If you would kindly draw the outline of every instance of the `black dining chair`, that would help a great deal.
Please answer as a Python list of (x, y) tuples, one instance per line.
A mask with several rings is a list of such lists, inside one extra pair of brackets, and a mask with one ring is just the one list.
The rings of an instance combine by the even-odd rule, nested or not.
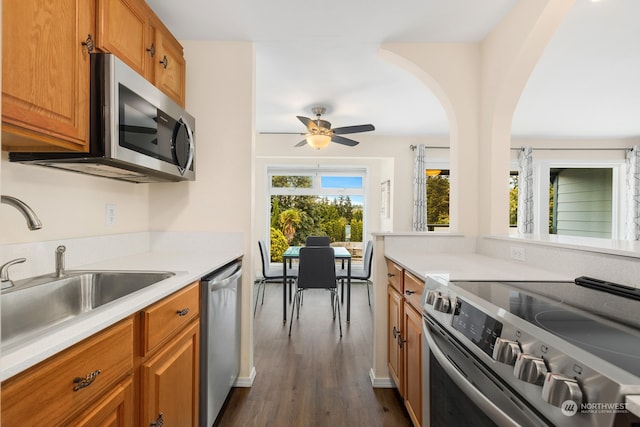
[(297, 314), (296, 318), (299, 318), (302, 295), (305, 290), (310, 289), (328, 289), (331, 293), (331, 304), (334, 321), (336, 316), (336, 310), (339, 318), (340, 337), (342, 337), (342, 332), (340, 308), (340, 302), (337, 293), (337, 283), (335, 262), (333, 248), (325, 246), (312, 246), (301, 248), (299, 253), (298, 274), (296, 282), (296, 290), (292, 307), (289, 331), (289, 336), (291, 336), (294, 310), (297, 308)]
[[(255, 283), (257, 283), (258, 287), (254, 305), (254, 318), (257, 310), (257, 304), (260, 294), (260, 289), (262, 289), (262, 300), (261, 305), (264, 303), (265, 283), (283, 283), (283, 286), (287, 286), (283, 282), (284, 277), (282, 264), (276, 265), (271, 264), (268, 250), (266, 244), (263, 240), (259, 240), (258, 243), (261, 255), (262, 269), (262, 278), (257, 279)], [(297, 277), (298, 273), (297, 267), (287, 266), (287, 278), (292, 280), (290, 283)]]
[(308, 236), (305, 240), (305, 246), (330, 246), (330, 238), (327, 236)]
[[(369, 306), (371, 306), (370, 296), (370, 292), (369, 288), (372, 283), (370, 279), (371, 274), (371, 270), (373, 250), (373, 241), (369, 240), (366, 245), (363, 260), (362, 266), (356, 265), (351, 267), (351, 280), (362, 281), (366, 282)], [(337, 278), (342, 282), (342, 288), (344, 288), (344, 280), (348, 279), (347, 269), (343, 267), (337, 271)]]

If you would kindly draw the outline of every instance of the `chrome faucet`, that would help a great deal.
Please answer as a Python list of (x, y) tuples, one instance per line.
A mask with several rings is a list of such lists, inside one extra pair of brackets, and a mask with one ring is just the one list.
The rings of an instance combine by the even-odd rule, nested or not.
[(26, 219), (29, 230), (36, 230), (42, 228), (42, 224), (41, 222), (35, 213), (27, 204), (20, 200), (14, 197), (3, 195), (0, 198), (0, 202), (14, 207), (20, 211)]
[(0, 267), (0, 281), (1, 285), (0, 288), (3, 290), (14, 286), (13, 282), (9, 277), (9, 267), (16, 264), (23, 263), (26, 261), (26, 258), (19, 258), (7, 262)]
[(65, 261), (64, 254), (65, 256), (66, 246), (61, 245), (56, 248), (55, 269), (55, 276), (59, 278), (65, 276)]

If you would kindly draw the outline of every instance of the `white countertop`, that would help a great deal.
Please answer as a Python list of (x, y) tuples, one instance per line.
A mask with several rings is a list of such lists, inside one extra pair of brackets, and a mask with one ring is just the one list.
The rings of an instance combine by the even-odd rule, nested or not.
[[(32, 366), (167, 296), (232, 261), (242, 256), (242, 239), (240, 234), (230, 242), (227, 234), (223, 240), (219, 240), (213, 235), (207, 235), (207, 241), (203, 240), (201, 236), (187, 233), (176, 241), (174, 234), (166, 241), (158, 238), (147, 251), (73, 267), (68, 270), (137, 270), (172, 271), (176, 275), (77, 317), (53, 333), (35, 338), (17, 348), (3, 348), (0, 357), (0, 382)], [(199, 240), (198, 244), (193, 244), (194, 239)]]
[(442, 276), (449, 280), (508, 280), (573, 281), (574, 277), (554, 272), (531, 267), (517, 261), (508, 261), (473, 253), (449, 254), (432, 253), (426, 254), (413, 251), (392, 252), (384, 255), (423, 280), (429, 275), (437, 275)]

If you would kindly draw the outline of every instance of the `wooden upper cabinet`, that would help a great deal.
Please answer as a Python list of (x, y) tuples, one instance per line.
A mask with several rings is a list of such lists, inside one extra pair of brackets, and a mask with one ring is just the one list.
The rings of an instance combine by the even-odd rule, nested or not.
[(183, 47), (166, 28), (159, 21), (155, 21), (154, 30), (156, 45), (156, 53), (154, 61), (154, 84), (177, 103), (184, 107), (185, 105), (185, 83), (186, 65), (183, 54)]
[(3, 0), (2, 5), (2, 108), (3, 150), (16, 151), (34, 150), (87, 151), (89, 136), (90, 60), (88, 50), (81, 44), (90, 35), (95, 40), (95, 19), (93, 3), (89, 1), (65, 0)]
[(177, 103), (184, 107), (185, 103), (185, 61), (183, 55), (183, 49), (180, 44), (143, 0), (97, 0), (98, 46), (103, 51), (113, 53), (170, 97)]
[(140, 0), (97, 0), (97, 42), (100, 49), (114, 54), (140, 74), (148, 79), (151, 74), (151, 56), (155, 48), (149, 23), (150, 13), (145, 3)]

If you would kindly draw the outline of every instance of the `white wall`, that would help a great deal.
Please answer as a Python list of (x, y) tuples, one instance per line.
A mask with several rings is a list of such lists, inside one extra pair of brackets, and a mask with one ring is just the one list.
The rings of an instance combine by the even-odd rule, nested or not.
[[(254, 77), (255, 57), (253, 44), (246, 42), (183, 41), (184, 52), (187, 63), (187, 83), (186, 108), (196, 119), (196, 181), (174, 185), (153, 184), (149, 196), (150, 228), (154, 231), (243, 231), (244, 249), (244, 266), (252, 265), (252, 248), (251, 241), (254, 168), (253, 164), (254, 136)], [(252, 283), (253, 276), (250, 268), (245, 268), (242, 281), (241, 362), (240, 381), (250, 385), (253, 373)], [(210, 244), (225, 244), (217, 241)]]
[[(2, 194), (14, 196), (22, 200), (32, 207), (44, 225), (41, 230), (29, 231), (23, 217), (16, 209), (4, 204), (0, 205), (0, 244), (26, 242), (30, 242), (131, 232), (147, 231), (149, 214), (148, 205), (149, 188), (147, 184), (134, 184), (87, 176), (65, 171), (58, 171), (36, 166), (11, 163), (7, 161), (7, 153), (2, 152)], [(105, 204), (114, 204), (116, 208), (116, 220), (114, 225), (105, 225)]]

